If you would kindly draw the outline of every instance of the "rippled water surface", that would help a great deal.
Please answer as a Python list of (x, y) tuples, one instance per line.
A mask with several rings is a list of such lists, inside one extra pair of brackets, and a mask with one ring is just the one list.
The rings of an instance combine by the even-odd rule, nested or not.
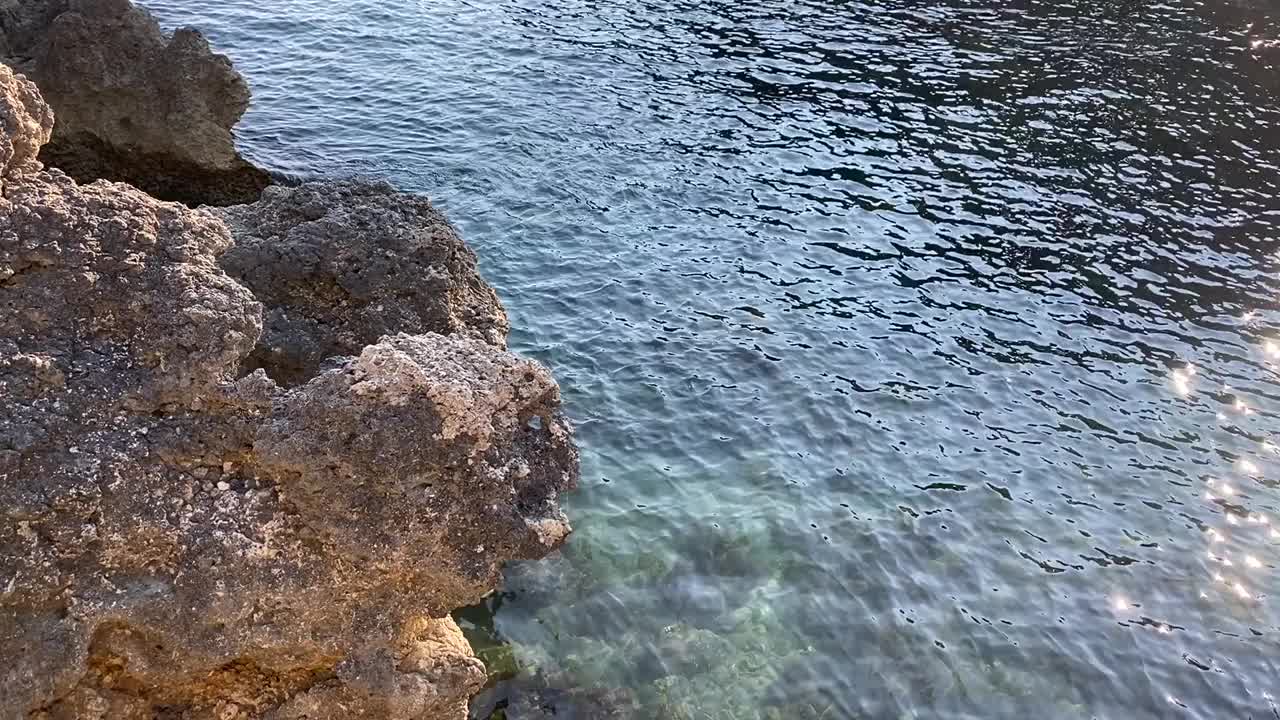
[(512, 314), (515, 347), (550, 364), (562, 383), (584, 447), (584, 490), (567, 503), (578, 531), (558, 557), (512, 570), (505, 593), (464, 616), (495, 676), (475, 714), (538, 717), (706, 719), (1280, 717), (1280, 437), (1280, 304), (1280, 17), (1261, 1), (976, 0), (638, 1), (150, 0), (165, 25), (197, 24), (249, 77), (257, 98), (239, 133), (245, 152), (270, 168), (299, 175), (370, 172), (434, 197), (472, 243)]

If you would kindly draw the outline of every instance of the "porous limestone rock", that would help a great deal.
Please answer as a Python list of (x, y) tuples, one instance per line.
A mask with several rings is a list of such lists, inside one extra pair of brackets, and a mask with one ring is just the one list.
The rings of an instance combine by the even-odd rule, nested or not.
[[(460, 720), (486, 674), (447, 613), (492, 591), (503, 561), (544, 556), (569, 533), (555, 500), (577, 482), (577, 455), (554, 381), (544, 367), (465, 334), (388, 334), (288, 388), (242, 366), (261, 334), (263, 305), (217, 265), (233, 238), (214, 213), (156, 200), (127, 185), (103, 182), (86, 185), (27, 160), (0, 188), (0, 496), (0, 717), (34, 720), (347, 720)], [(23, 80), (0, 67), (0, 114), (4, 143), (15, 148), (39, 144), (46, 116)], [(335, 332), (365, 316), (333, 316)]]
[(278, 382), (292, 385), (315, 375), (326, 358), (353, 355), (390, 332), (464, 334), (503, 348), (510, 327), (497, 295), (478, 275), (475, 255), (427, 198), (396, 191), (385, 183), (353, 180), (315, 182), (296, 187), (273, 186), (267, 189), (258, 203), (219, 209), (236, 239), (235, 246), (220, 258), (224, 270), (248, 287), (267, 306), (263, 339), (250, 356), (247, 369), (263, 368)]
[(0, 59), (34, 81), (59, 118), (51, 143), (45, 147), (41, 160), (83, 182), (104, 179), (127, 182), (159, 198), (197, 204), (223, 205), (253, 201), (270, 182), (269, 176), (240, 157), (233, 144), (231, 130), (250, 104), (250, 90), (225, 56), (214, 54), (200, 32), (182, 28), (167, 38), (151, 15), (126, 0), (0, 0)]
[(0, 90), (4, 95), (0, 99), (0, 177), (38, 170), (37, 156), (41, 148), (50, 138), (54, 122), (53, 114), (40, 96), (37, 88), (28, 79), (16, 77), (10, 72), (4, 72)]

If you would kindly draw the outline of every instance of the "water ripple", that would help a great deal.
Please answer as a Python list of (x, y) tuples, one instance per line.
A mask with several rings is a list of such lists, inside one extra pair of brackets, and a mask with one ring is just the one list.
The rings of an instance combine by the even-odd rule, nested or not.
[(239, 140), (256, 161), (299, 176), (372, 172), (432, 195), (461, 227), (512, 312), (516, 347), (553, 365), (580, 426), (588, 479), (569, 507), (579, 532), (554, 560), (512, 569), (506, 590), (464, 618), (497, 674), (509, 717), (541, 717), (530, 709), (551, 702), (563, 717), (709, 718), (1280, 717), (1276, 704), (1280, 452), (1274, 433), (1280, 405), (1280, 102), (1280, 16), (1260, 0), (1165, 3), (1104, 0), (947, 0), (924, 7), (902, 0), (551, 2), (544, 0), (380, 2), (149, 0), (165, 24), (196, 24), (248, 74), (256, 95)]

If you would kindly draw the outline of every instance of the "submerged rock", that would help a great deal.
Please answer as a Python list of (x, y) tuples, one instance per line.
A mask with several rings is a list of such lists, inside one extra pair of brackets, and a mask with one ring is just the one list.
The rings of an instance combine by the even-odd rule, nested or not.
[(270, 376), (283, 384), (295, 384), (316, 375), (325, 359), (354, 355), (387, 332), (463, 334), (504, 348), (510, 325), (497, 295), (478, 275), (475, 255), (426, 198), (397, 192), (384, 182), (313, 182), (297, 187), (271, 186), (258, 203), (219, 210), (237, 239), (234, 247), (220, 258), (225, 271), (250, 288), (267, 307), (263, 339), (249, 357), (247, 369), (265, 368)]
[[(486, 673), (447, 613), (492, 591), (503, 561), (544, 556), (570, 532), (555, 501), (576, 483), (579, 462), (554, 381), (544, 367), (502, 350), (500, 324), (493, 339), (437, 334), (414, 318), (384, 320), (385, 337), (365, 341), (367, 313), (309, 309), (304, 296), (287, 297), (295, 312), (321, 317), (348, 343), (328, 364), (288, 388), (261, 372), (241, 372), (263, 330), (263, 304), (217, 264), (234, 244), (226, 225), (213, 213), (157, 200), (128, 185), (104, 182), (83, 185), (30, 159), (48, 133), (48, 111), (31, 85), (0, 65), (0, 148), (8, 148), (0, 197), (0, 438), (0, 710), (0, 717), (48, 720), (185, 718), (191, 720), (461, 719)], [(318, 242), (309, 251), (321, 256), (338, 248)]]
[(151, 15), (126, 0), (0, 0), (0, 59), (35, 82), (58, 118), (57, 128), (40, 159), (82, 182), (103, 179), (127, 182), (159, 198), (187, 203), (218, 205), (252, 202), (271, 181), (267, 173), (242, 159), (233, 146), (231, 130), (250, 104), (250, 90), (226, 57), (213, 53), (204, 37), (196, 30), (182, 29), (167, 38)]

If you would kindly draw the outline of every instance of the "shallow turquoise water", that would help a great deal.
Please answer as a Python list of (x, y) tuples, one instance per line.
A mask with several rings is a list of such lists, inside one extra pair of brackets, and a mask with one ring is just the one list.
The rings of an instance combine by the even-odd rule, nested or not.
[(372, 173), (433, 196), (472, 243), (512, 314), (515, 348), (548, 362), (562, 383), (584, 447), (584, 490), (567, 502), (578, 531), (559, 557), (512, 570), (506, 591), (464, 617), (472, 631), (511, 644), (485, 650), (495, 669), (518, 669), (477, 702), (477, 715), (504, 704), (507, 716), (679, 718), (1279, 718), (1280, 448), (1272, 444), (1280, 403), (1280, 198), (1280, 17), (1256, 0), (1165, 3), (1098, 1), (639, 2), (287, 0), (150, 0), (166, 25), (195, 24), (238, 63), (257, 93), (239, 137), (249, 156), (294, 175)]

